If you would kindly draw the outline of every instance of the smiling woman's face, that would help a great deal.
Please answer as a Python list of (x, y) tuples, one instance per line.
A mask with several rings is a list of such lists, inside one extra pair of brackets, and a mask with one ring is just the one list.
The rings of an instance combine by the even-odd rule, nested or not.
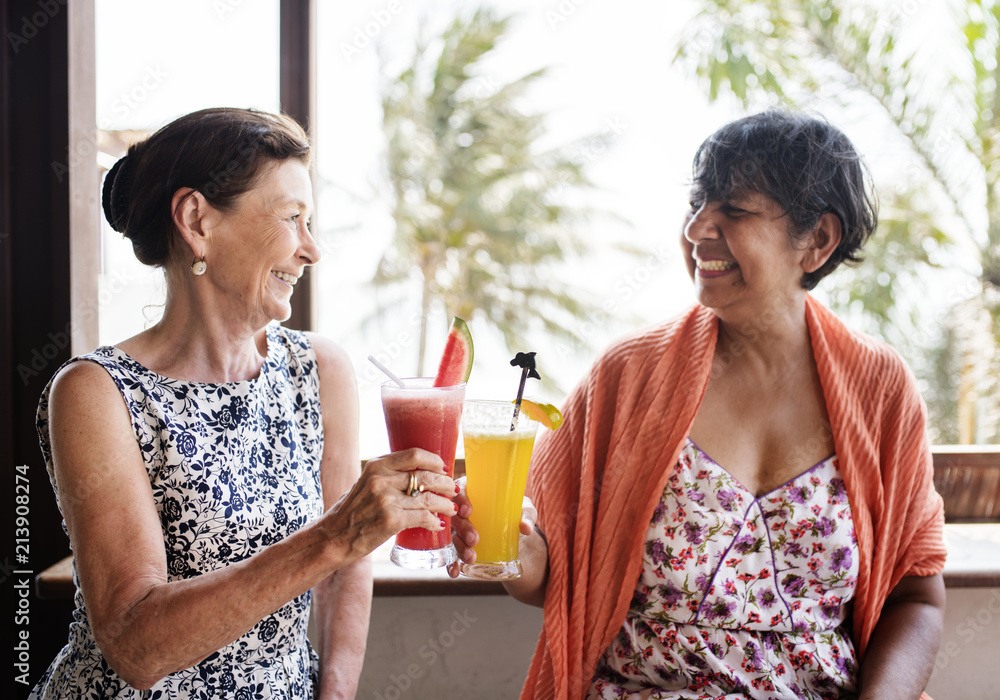
[(724, 201), (692, 201), (691, 211), (687, 215), (681, 240), (687, 266), (695, 285), (696, 294), (700, 303), (719, 312), (731, 309), (745, 309), (751, 312), (764, 310), (791, 295), (802, 293), (803, 251), (793, 247), (788, 232), (788, 222), (780, 206), (774, 199), (760, 193), (753, 192), (732, 196)]
[(307, 226), (312, 210), (312, 188), (307, 168), (301, 161), (293, 158), (276, 164), (268, 170), (257, 186), (241, 197), (235, 210), (223, 214), (213, 232), (209, 265), (212, 281), (235, 308), (234, 312), (247, 314), (247, 319), (256, 327), (262, 327), (272, 320), (286, 320), (291, 314), (290, 300), (294, 287), (305, 267), (318, 261), (321, 254)]

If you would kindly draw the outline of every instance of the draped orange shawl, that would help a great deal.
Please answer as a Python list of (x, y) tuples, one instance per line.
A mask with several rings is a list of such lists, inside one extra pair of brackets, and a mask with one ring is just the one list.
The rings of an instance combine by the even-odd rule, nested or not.
[[(582, 698), (589, 688), (596, 663), (624, 621), (641, 566), (643, 540), (653, 512), (690, 429), (708, 381), (718, 330), (717, 316), (698, 305), (682, 316), (611, 346), (567, 400), (563, 428), (540, 438), (533, 459), (528, 491), (539, 511), (539, 525), (548, 539), (550, 568), (544, 607), (544, 624), (521, 696), (527, 698)], [(932, 484), (932, 459), (925, 431), (925, 410), (909, 370), (889, 346), (849, 330), (812, 297), (807, 297), (806, 320), (852, 513), (861, 558), (853, 611), (853, 639), (861, 662), (887, 596), (903, 575), (931, 575), (941, 573), (945, 557), (942, 503)]]

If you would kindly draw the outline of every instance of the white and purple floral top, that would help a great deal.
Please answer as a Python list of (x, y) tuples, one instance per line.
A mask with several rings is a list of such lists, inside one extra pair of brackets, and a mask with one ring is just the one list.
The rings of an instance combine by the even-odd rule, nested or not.
[(767, 494), (756, 497), (689, 439), (655, 509), (644, 545), (643, 565), (625, 623), (600, 660), (587, 698), (843, 698), (855, 697), (857, 664), (850, 632), (850, 606), (858, 575), (858, 551), (850, 507), (836, 457), (830, 457)]

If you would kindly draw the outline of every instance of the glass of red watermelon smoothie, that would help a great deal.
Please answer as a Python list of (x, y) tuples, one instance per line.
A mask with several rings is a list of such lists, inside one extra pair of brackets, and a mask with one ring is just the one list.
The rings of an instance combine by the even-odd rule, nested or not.
[[(393, 452), (416, 447), (435, 453), (443, 459), (448, 477), (453, 477), (455, 455), (466, 385), (462, 382), (451, 386), (434, 386), (435, 377), (425, 378), (404, 378), (402, 387), (391, 381), (381, 384), (381, 396), (390, 447)], [(390, 557), (394, 563), (404, 568), (425, 569), (449, 565), (458, 557), (451, 540), (450, 514), (437, 514), (447, 525), (441, 532), (435, 532), (421, 528), (412, 528), (398, 532)]]

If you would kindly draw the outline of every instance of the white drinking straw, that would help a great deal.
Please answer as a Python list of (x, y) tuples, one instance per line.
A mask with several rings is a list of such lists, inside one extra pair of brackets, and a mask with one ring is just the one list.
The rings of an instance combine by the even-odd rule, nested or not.
[(377, 360), (370, 354), (367, 359), (370, 361), (388, 377), (401, 388), (406, 388), (404, 383), (392, 372), (385, 366)]

